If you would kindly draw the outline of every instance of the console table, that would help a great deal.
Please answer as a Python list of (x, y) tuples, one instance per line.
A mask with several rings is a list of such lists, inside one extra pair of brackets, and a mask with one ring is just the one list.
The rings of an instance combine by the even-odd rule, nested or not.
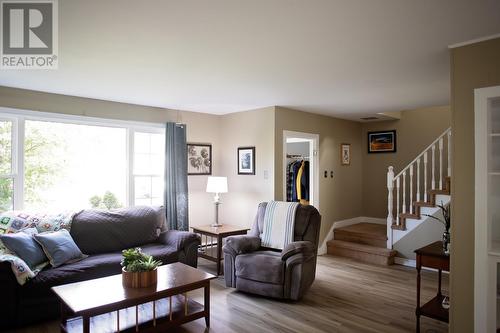
[[(448, 323), (449, 321), (449, 310), (442, 307), (442, 302), (445, 296), (441, 294), (442, 271), (449, 271), (450, 263), (450, 256), (444, 253), (442, 243), (440, 240), (419, 249), (415, 250), (416, 256), (417, 282), (417, 295), (416, 318), (416, 332), (420, 333), (420, 316), (424, 316)], [(422, 266), (423, 267), (433, 268), (438, 270), (438, 290), (436, 296), (422, 306), (420, 306), (421, 271)]]
[[(202, 240), (202, 244), (199, 249), (198, 253), (199, 257), (216, 262), (217, 266), (217, 275), (221, 275), (221, 266), (222, 254), (223, 238), (235, 235), (246, 235), (249, 228), (225, 224), (218, 227), (213, 227), (210, 225), (191, 227), (194, 233), (200, 234)], [(216, 239), (216, 243), (214, 247), (214, 237)], [(203, 244), (203, 236), (205, 236), (205, 241)], [(210, 242), (207, 240), (210, 236)]]

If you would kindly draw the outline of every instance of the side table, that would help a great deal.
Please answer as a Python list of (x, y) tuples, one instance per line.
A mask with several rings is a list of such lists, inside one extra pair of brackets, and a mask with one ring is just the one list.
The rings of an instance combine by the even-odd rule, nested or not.
[[(450, 256), (444, 253), (443, 246), (441, 241), (438, 241), (416, 250), (415, 249), (416, 257), (417, 281), (417, 295), (416, 318), (416, 332), (420, 333), (420, 316), (426, 316), (447, 323), (449, 322), (449, 310), (442, 307), (442, 302), (445, 296), (441, 294), (442, 271), (449, 271), (450, 263)], [(438, 270), (438, 290), (436, 296), (422, 306), (420, 306), (421, 270), (422, 267), (434, 268)]]
[[(221, 266), (222, 254), (223, 238), (235, 235), (246, 235), (249, 228), (232, 225), (224, 224), (219, 227), (213, 227), (210, 225), (192, 227), (193, 232), (198, 234), (201, 236), (202, 242), (198, 252), (198, 256), (217, 263), (217, 275), (221, 275)], [(203, 236), (205, 236), (205, 242), (203, 242)], [(216, 243), (214, 245), (214, 238), (216, 239)]]

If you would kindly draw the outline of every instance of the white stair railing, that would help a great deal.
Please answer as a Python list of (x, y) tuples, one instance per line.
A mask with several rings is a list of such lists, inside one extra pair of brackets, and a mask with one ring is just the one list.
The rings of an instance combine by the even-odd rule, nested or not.
[[(451, 176), (451, 127), (444, 132), (424, 150), (410, 163), (397, 174), (394, 175), (394, 167), (389, 165), (387, 175), (388, 201), (388, 214), (387, 218), (388, 230), (393, 224), (397, 227), (401, 226), (400, 213), (408, 212), (412, 214), (416, 213), (413, 208), (413, 200), (421, 201), (421, 191), (423, 191), (423, 201), (427, 202), (430, 198), (428, 191), (432, 189), (436, 189), (436, 183), (442, 190), (445, 183), (445, 177)], [(428, 173), (431, 174), (430, 185), (428, 181)], [(420, 167), (422, 159), (424, 164)], [(442, 172), (446, 169), (446, 175)], [(447, 162), (446, 166), (442, 163)], [(430, 155), (430, 164), (429, 161), (429, 153)], [(423, 177), (420, 176), (423, 172)], [(396, 195), (393, 194), (396, 190)]]

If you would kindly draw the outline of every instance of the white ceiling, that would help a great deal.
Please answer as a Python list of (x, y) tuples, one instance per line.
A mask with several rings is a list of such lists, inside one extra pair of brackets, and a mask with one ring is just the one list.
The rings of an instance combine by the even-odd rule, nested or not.
[(274, 105), (285, 106), (312, 112), (354, 119), (374, 113), (448, 104), (450, 86), (448, 45), (500, 32), (500, 0), (260, 0), (148, 0), (59, 0), (59, 69), (52, 71), (0, 71), (0, 85), (160, 107), (220, 114)]

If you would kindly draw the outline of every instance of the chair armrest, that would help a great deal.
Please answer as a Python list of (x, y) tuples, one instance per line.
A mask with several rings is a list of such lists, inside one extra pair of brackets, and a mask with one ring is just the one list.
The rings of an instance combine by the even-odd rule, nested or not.
[(302, 254), (304, 258), (305, 257), (310, 257), (308, 256), (314, 255), (315, 249), (314, 245), (312, 242), (306, 241), (296, 241), (298, 242), (293, 242), (286, 245), (281, 254), (281, 258), (283, 261), (287, 261), (287, 259), (297, 254)]
[(231, 255), (234, 256), (241, 254), (255, 251), (259, 249), (261, 245), (261, 239), (255, 236), (241, 235), (236, 236), (230, 236), (226, 238), (225, 244), (223, 247), (223, 252)]
[(192, 243), (201, 243), (201, 239), (200, 236), (194, 233), (185, 231), (170, 230), (162, 232), (159, 236), (158, 242), (167, 245), (175, 247), (178, 251), (182, 250), (186, 250)]

